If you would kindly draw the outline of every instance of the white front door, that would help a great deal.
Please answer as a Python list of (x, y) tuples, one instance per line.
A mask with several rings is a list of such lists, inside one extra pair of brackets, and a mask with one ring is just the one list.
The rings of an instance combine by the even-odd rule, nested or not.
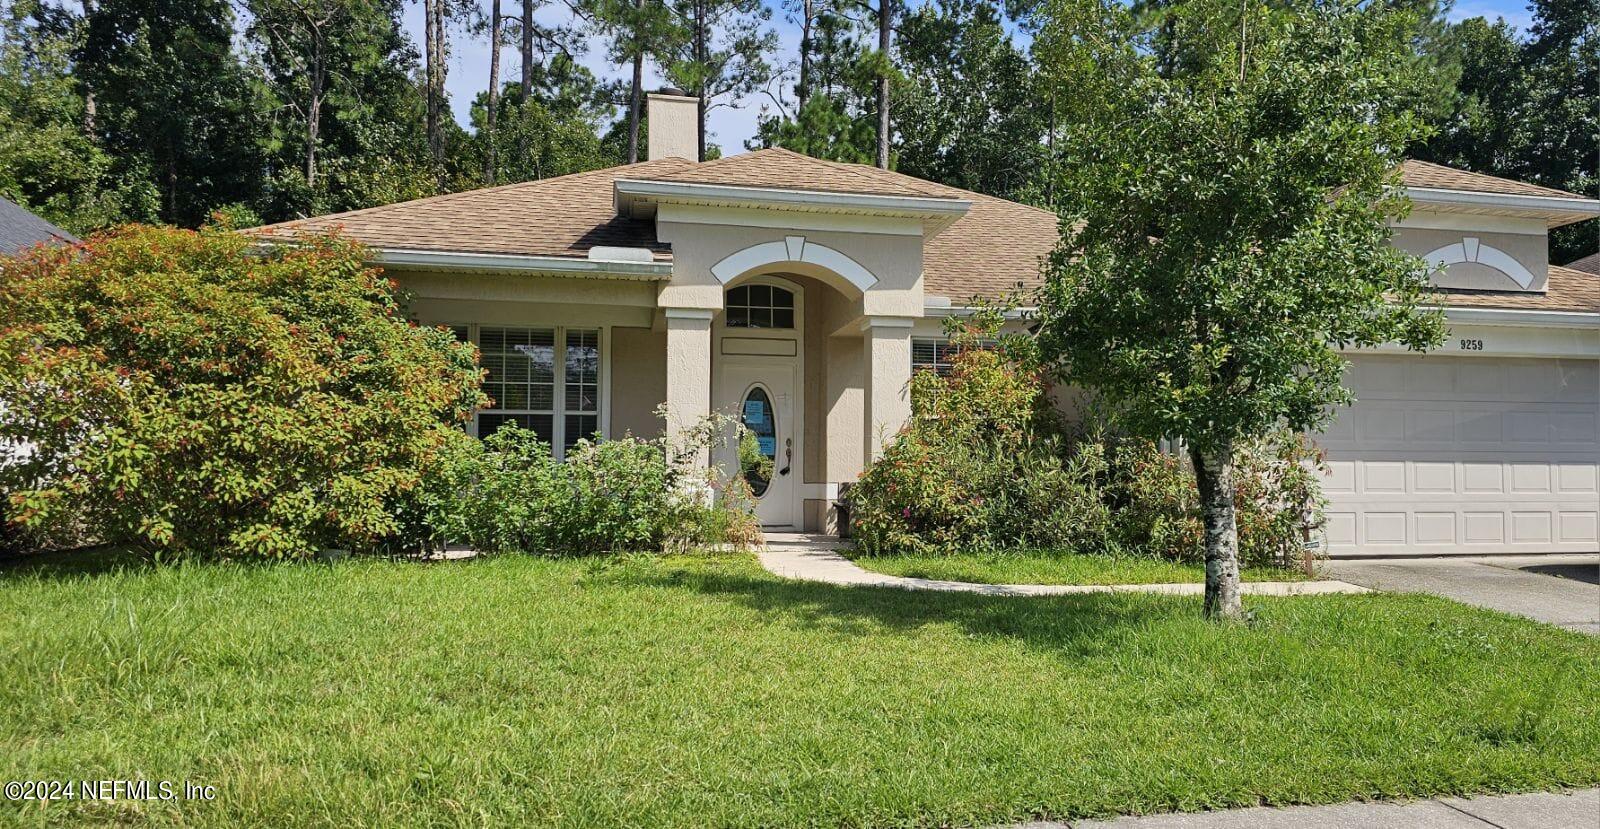
[(719, 409), (732, 412), (749, 432), (740, 446), (725, 448), (719, 461), (725, 473), (741, 475), (749, 483), (756, 500), (756, 512), (763, 527), (796, 527), (800, 524), (797, 482), (801, 479), (795, 368), (793, 357), (750, 357), (723, 358)]

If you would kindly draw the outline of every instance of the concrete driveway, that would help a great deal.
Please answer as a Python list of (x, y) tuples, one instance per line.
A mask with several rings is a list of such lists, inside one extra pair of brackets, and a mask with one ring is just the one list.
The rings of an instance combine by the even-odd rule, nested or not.
[(1344, 559), (1329, 561), (1328, 570), (1334, 578), (1382, 591), (1431, 593), (1458, 601), (1521, 616), (1593, 635), (1600, 635), (1600, 554), (1534, 556), (1496, 556), (1465, 558), (1371, 559)]

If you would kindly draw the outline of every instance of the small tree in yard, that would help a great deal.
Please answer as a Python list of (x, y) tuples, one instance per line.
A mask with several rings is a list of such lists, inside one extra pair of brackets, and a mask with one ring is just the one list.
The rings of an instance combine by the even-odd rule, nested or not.
[(1110, 0), (1061, 0), (1040, 38), (1041, 51), (1071, 107), (1062, 181), (1064, 232), (1042, 295), (1041, 347), (1066, 381), (1095, 390), (1125, 430), (1149, 437), (1179, 436), (1185, 441), (1196, 469), (1205, 524), (1206, 616), (1241, 618), (1233, 475), (1236, 445), (1278, 427), (1315, 430), (1352, 397), (1341, 385), (1345, 363), (1337, 349), (1397, 342), (1418, 351), (1442, 342), (1442, 317), (1419, 306), (1428, 296), (1427, 265), (1389, 244), (1388, 220), (1407, 208), (1395, 189), (1399, 153), (1418, 132), (1418, 122), (1396, 104), (1419, 78), (1408, 44), (1417, 20), (1389, 5), (1301, 0), (1262, 6), (1224, 0), (1195, 0), (1170, 8), (1154, 32)]
[(131, 226), (71, 248), (37, 249), (16, 260), (0, 260), (0, 443), (30, 443), (29, 452), (0, 458), (0, 487), (9, 518), (32, 528), (73, 521), (93, 536), (157, 551), (292, 558), (329, 546), (366, 547), (398, 530), (394, 505), (420, 484), (444, 449), (467, 438), (457, 427), (482, 401), (474, 351), (443, 329), (419, 328), (406, 320), (392, 283), (364, 265), (360, 247), (335, 237), (304, 238), (296, 245), (254, 255), (248, 237), (218, 229), (193, 231)]

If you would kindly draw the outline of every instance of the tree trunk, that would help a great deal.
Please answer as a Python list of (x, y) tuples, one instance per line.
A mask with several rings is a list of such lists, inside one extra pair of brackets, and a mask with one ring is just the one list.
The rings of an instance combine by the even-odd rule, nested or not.
[(439, 127), (439, 102), (436, 92), (439, 85), (437, 79), (439, 68), (438, 64), (437, 23), (440, 12), (440, 0), (424, 0), (425, 56), (425, 77), (426, 121), (425, 128), (431, 157), (436, 168), (441, 160), (442, 150)]
[(487, 140), (485, 163), (485, 184), (492, 186), (496, 184), (497, 174), (497, 121), (500, 96), (500, 44), (502, 24), (501, 4), (500, 0), (491, 0), (490, 47), (490, 60), (485, 129)]
[(522, 5), (520, 55), (522, 63), (520, 81), (520, 90), (524, 104), (531, 99), (533, 86), (534, 48), (533, 26), (534, 0), (523, 0)]
[[(707, 63), (708, 40), (709, 36), (706, 4), (702, 1), (696, 3), (696, 14), (694, 22), (693, 45), (695, 65), (704, 68)], [(708, 90), (703, 79), (696, 90), (697, 102), (697, 160), (703, 163), (706, 159), (706, 119)]]
[(1210, 451), (1191, 449), (1191, 456), (1195, 469), (1205, 527), (1205, 591), (1203, 613), (1208, 618), (1226, 620), (1243, 619), (1241, 598), (1237, 532), (1234, 499), (1233, 462), (1233, 447), (1230, 440)]
[[(97, 115), (97, 105), (94, 89), (85, 84), (83, 123), (85, 132), (89, 137), (91, 141), (95, 140), (95, 134)], [(96, 0), (82, 0), (83, 19), (86, 27), (92, 24), (92, 19), (96, 12)]]
[(309, 85), (309, 99), (307, 109), (305, 174), (308, 187), (314, 187), (316, 183), (318, 142), (320, 137), (320, 113), (323, 100), (327, 69), (324, 45), (320, 38), (313, 33), (312, 42), (313, 52), (308, 81)]
[[(876, 164), (879, 168), (889, 169), (890, 119), (890, 79), (886, 69), (881, 75), (877, 83), (878, 133)], [(891, 32), (892, 0), (879, 0), (878, 17), (878, 47), (886, 64), (889, 59)]]
[(815, 0), (803, 0), (802, 9), (799, 74), (796, 85), (797, 113), (804, 109), (810, 95), (811, 77), (811, 59), (813, 50), (812, 35), (812, 25), (815, 12)]
[[(633, 45), (632, 70), (628, 119), (628, 164), (639, 162), (640, 125), (642, 110), (642, 88), (643, 78), (644, 44), (637, 30), (633, 34), (635, 41)], [(636, 0), (635, 8), (643, 9), (645, 0)], [(636, 22), (635, 27), (643, 24)]]
[(527, 107), (532, 98), (534, 57), (533, 17), (535, 6), (535, 0), (522, 0), (521, 8), (520, 53), (521, 60), (519, 117), (523, 120), (517, 130), (517, 140), (518, 164), (523, 164), (529, 155), (528, 132), (526, 125)]

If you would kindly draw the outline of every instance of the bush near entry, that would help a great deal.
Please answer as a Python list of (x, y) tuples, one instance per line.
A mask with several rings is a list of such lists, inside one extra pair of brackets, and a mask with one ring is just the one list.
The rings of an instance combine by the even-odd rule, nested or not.
[(129, 226), (69, 248), (38, 249), (0, 265), (0, 439), (32, 443), (31, 453), (0, 464), (11, 519), (30, 528), (78, 522), (90, 535), (155, 551), (275, 558), (300, 558), (326, 547), (368, 548), (398, 531), (395, 502), (419, 486), (443, 453), (469, 439), (458, 427), (484, 400), (473, 349), (442, 331), (407, 322), (394, 283), (364, 265), (360, 247), (335, 236), (308, 237), (264, 252), (252, 252), (250, 239), (228, 231)]
[[(1094, 433), (1072, 436), (1049, 398), (1048, 373), (1029, 336), (999, 336), (1003, 315), (987, 307), (968, 320), (950, 322), (950, 339), (955, 352), (948, 375), (920, 371), (912, 380), (912, 419), (850, 492), (852, 532), (864, 552), (929, 554), (1012, 549), (1060, 549), (1074, 552), (1136, 554), (1187, 562), (1203, 561), (1203, 529), (1195, 477), (1179, 457), (1159, 451), (1151, 441)], [(1243, 448), (1237, 478), (1241, 554), (1244, 565), (1299, 564), (1305, 528), (1319, 520), (1320, 497), (1310, 445), (1297, 435), (1278, 434)]]

